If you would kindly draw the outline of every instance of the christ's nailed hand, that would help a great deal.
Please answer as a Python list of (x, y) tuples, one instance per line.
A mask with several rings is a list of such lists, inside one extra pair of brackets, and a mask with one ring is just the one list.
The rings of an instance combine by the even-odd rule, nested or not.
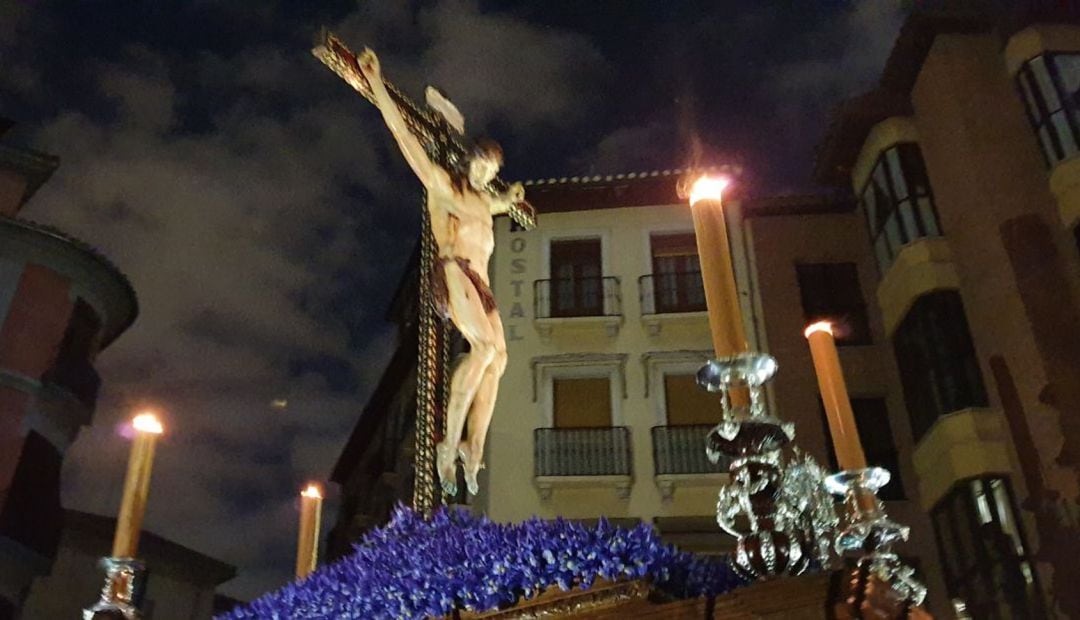
[(369, 48), (365, 48), (361, 53), (358, 59), (358, 63), (362, 72), (369, 77), (379, 76), (381, 73), (380, 61), (374, 51)]
[(515, 182), (508, 187), (507, 194), (510, 202), (516, 204), (524, 201), (525, 193), (523, 186), (520, 182)]

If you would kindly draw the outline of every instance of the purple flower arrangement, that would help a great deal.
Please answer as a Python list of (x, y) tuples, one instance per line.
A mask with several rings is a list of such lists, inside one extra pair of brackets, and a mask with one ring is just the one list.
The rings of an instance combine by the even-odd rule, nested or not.
[(428, 521), (408, 508), (398, 506), (389, 524), (366, 535), (352, 554), (278, 590), (223, 615), (217, 620), (280, 619), (363, 619), (440, 617), (456, 609), (483, 611), (513, 606), (520, 597), (532, 598), (553, 585), (565, 590), (578, 586), (588, 589), (598, 577), (611, 581), (648, 578), (656, 588), (677, 599), (720, 594), (745, 583), (733, 571), (725, 558), (712, 558), (679, 551), (661, 542), (653, 529), (643, 523), (631, 529), (615, 528), (602, 519), (595, 527), (561, 519), (550, 521), (534, 518), (518, 524), (501, 524), (457, 510), (440, 509)]

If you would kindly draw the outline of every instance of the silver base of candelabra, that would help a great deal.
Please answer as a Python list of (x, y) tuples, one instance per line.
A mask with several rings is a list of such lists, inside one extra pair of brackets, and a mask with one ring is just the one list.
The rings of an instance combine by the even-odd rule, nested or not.
[[(715, 464), (723, 455), (730, 459), (731, 482), (720, 490), (716, 513), (718, 525), (737, 539), (733, 567), (742, 577), (753, 580), (785, 575), (799, 575), (815, 563), (826, 561), (835, 515), (831, 509), (831, 499), (821, 486), (821, 470), (809, 459), (800, 455), (790, 461), (784, 457), (784, 450), (795, 437), (794, 424), (777, 419), (767, 411), (763, 387), (776, 373), (778, 366), (775, 359), (764, 353), (748, 352), (734, 356), (710, 361), (698, 372), (697, 381), (704, 389), (721, 394), (722, 420), (706, 437), (706, 455)], [(733, 399), (740, 392), (749, 396)], [(749, 400), (744, 405), (732, 400)]]
[(893, 545), (907, 540), (911, 529), (890, 519), (876, 493), (892, 478), (888, 470), (877, 466), (863, 469), (842, 471), (827, 477), (825, 481), (826, 488), (832, 493), (843, 497), (846, 509), (845, 526), (836, 538), (835, 549), (838, 554), (859, 553), (858, 562), (859, 567), (868, 569), (869, 573), (890, 586), (912, 606), (919, 606), (926, 597), (927, 588), (914, 577), (914, 569), (904, 564), (896, 553), (891, 550)]
[[(874, 577), (891, 587), (907, 606), (918, 606), (926, 597), (926, 588), (892, 550), (893, 544), (907, 540), (909, 528), (889, 519), (875, 493), (891, 479), (888, 470), (878, 467), (844, 471), (826, 477), (814, 460), (789, 448), (795, 436), (794, 424), (782, 421), (767, 411), (763, 389), (779, 369), (775, 359), (763, 353), (750, 352), (710, 361), (697, 373), (698, 385), (721, 395), (722, 421), (706, 436), (706, 454), (715, 464), (722, 455), (731, 459), (731, 482), (720, 490), (716, 511), (719, 526), (738, 539), (732, 565), (741, 576), (753, 580), (785, 575), (798, 575), (814, 565), (829, 567), (836, 555), (857, 554), (860, 573)], [(829, 492), (844, 497), (845, 515), (842, 529)], [(748, 394), (748, 403), (734, 403), (732, 396), (739, 389)]]
[(104, 620), (109, 619), (140, 620), (142, 616), (140, 609), (145, 588), (146, 570), (144, 563), (132, 558), (103, 557), (99, 563), (105, 574), (105, 583), (101, 591), (99, 600), (92, 606), (83, 610), (83, 620)]

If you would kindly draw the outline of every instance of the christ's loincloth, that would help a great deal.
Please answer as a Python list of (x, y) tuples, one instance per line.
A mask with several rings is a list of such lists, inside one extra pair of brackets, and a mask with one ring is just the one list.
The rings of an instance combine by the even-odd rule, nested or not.
[(470, 260), (462, 257), (441, 257), (433, 266), (429, 275), (432, 293), (432, 302), (438, 315), (445, 320), (450, 318), (449, 301), (449, 293), (446, 278), (446, 264), (452, 260), (455, 261), (472, 283), (479, 297), (485, 313), (489, 314), (497, 309), (496, 303), (492, 292), (490, 288), (476, 271), (471, 268)]

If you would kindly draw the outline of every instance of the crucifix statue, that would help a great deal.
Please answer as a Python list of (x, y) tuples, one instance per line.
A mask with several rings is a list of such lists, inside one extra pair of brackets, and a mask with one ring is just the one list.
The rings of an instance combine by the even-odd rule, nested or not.
[[(481, 467), (485, 439), (507, 358), (503, 327), (489, 283), (488, 265), (494, 246), (493, 216), (505, 213), (529, 229), (536, 220), (520, 183), (506, 184), (496, 176), (502, 161), (502, 149), (491, 140), (465, 141), (463, 117), (438, 89), (427, 88), (427, 110), (421, 110), (384, 79), (376, 53), (367, 48), (357, 57), (334, 37), (325, 32), (313, 53), (380, 109), (383, 118), (408, 163), (425, 188), (425, 223), (430, 234), (425, 236), (428, 261), (421, 260), (421, 323), (424, 330), (424, 313), (435, 312), (442, 320), (450, 320), (470, 345), (470, 351), (458, 365), (450, 381), (444, 438), (433, 448), (435, 466), (444, 493), (456, 495), (457, 462), (460, 458), (468, 492), (478, 493), (477, 473)], [(434, 409), (430, 393), (437, 374), (421, 372), (433, 358), (423, 343), (434, 341), (422, 335), (418, 378), (417, 449), (417, 485), (422, 485), (425, 453), (421, 446), (421, 427), (433, 427)]]

